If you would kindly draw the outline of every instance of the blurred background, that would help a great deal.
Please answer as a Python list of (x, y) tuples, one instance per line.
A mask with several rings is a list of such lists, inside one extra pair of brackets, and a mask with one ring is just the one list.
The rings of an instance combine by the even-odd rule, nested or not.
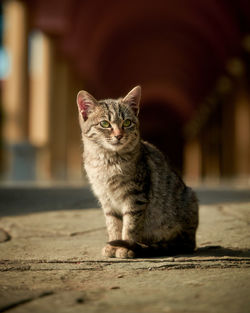
[(0, 3), (0, 176), (2, 182), (77, 182), (84, 181), (81, 166), (81, 146), (76, 103), (76, 93), (83, 88), (99, 99), (121, 97), (139, 83), (142, 87), (142, 103), (140, 112), (142, 137), (156, 145), (167, 154), (171, 162), (187, 181), (194, 183), (235, 181), (250, 185), (250, 0), (211, 0), (207, 1), (193, 0), (124, 0), (7, 0)]

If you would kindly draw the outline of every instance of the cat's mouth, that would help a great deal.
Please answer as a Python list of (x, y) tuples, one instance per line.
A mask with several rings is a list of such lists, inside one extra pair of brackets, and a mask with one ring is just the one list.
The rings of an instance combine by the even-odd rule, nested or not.
[(113, 142), (112, 145), (116, 146), (124, 144), (122, 142), (118, 141), (117, 142)]
[(116, 140), (118, 141), (114, 141), (110, 142), (110, 143), (114, 150), (115, 148), (116, 150), (119, 149), (123, 148), (124, 145), (124, 141), (122, 140)]

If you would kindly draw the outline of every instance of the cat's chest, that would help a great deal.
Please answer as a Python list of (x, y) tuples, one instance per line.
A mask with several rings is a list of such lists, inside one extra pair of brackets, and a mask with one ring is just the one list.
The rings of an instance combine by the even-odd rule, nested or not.
[(125, 194), (130, 185), (134, 175), (135, 169), (135, 165), (132, 158), (127, 158), (116, 155), (111, 156), (107, 154), (97, 153), (92, 153), (92, 150), (89, 154), (85, 149), (84, 161), (84, 165), (90, 182), (93, 190), (96, 196), (97, 196), (103, 207), (107, 206), (116, 207), (120, 206), (121, 200)]
[(117, 175), (122, 174), (122, 170), (119, 164), (109, 165), (104, 163), (98, 162), (93, 162), (89, 163), (86, 162), (85, 167), (88, 176), (90, 180), (91, 184), (95, 185), (98, 184), (105, 184), (104, 188), (107, 184), (106, 183), (113, 177)]
[(98, 158), (99, 159), (85, 160), (85, 168), (90, 182), (96, 194), (99, 196), (105, 193), (111, 197), (112, 197), (112, 190), (111, 186), (115, 179), (115, 181), (123, 179), (128, 176), (129, 165), (112, 162)]

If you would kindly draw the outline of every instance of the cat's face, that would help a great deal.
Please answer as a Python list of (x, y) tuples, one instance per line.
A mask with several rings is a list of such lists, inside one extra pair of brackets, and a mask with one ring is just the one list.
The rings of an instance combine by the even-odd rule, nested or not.
[(139, 137), (139, 122), (137, 117), (139, 109), (140, 95), (141, 90), (139, 86), (137, 86), (124, 98), (116, 100), (110, 99), (98, 101), (93, 98), (90, 94), (85, 91), (82, 91), (78, 93), (77, 101), (80, 118), (80, 123), (83, 136), (104, 149), (114, 151), (127, 151), (134, 147), (138, 143)]

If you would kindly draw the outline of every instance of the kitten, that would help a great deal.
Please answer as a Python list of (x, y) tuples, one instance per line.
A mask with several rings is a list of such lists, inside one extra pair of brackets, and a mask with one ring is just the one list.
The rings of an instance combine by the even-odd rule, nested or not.
[(86, 91), (80, 91), (77, 96), (77, 101), (79, 112), (79, 118), (84, 148), (83, 158), (86, 171), (93, 190), (101, 203), (105, 216), (109, 241), (103, 249), (103, 255), (108, 257), (129, 258), (144, 256), (171, 255), (181, 253), (191, 253), (195, 248), (195, 236), (198, 223), (198, 206), (196, 197), (193, 191), (184, 184), (182, 180), (170, 167), (162, 153), (156, 147), (140, 139), (138, 115), (141, 93), (141, 87), (137, 86), (124, 97), (116, 100), (110, 99), (98, 101)]

